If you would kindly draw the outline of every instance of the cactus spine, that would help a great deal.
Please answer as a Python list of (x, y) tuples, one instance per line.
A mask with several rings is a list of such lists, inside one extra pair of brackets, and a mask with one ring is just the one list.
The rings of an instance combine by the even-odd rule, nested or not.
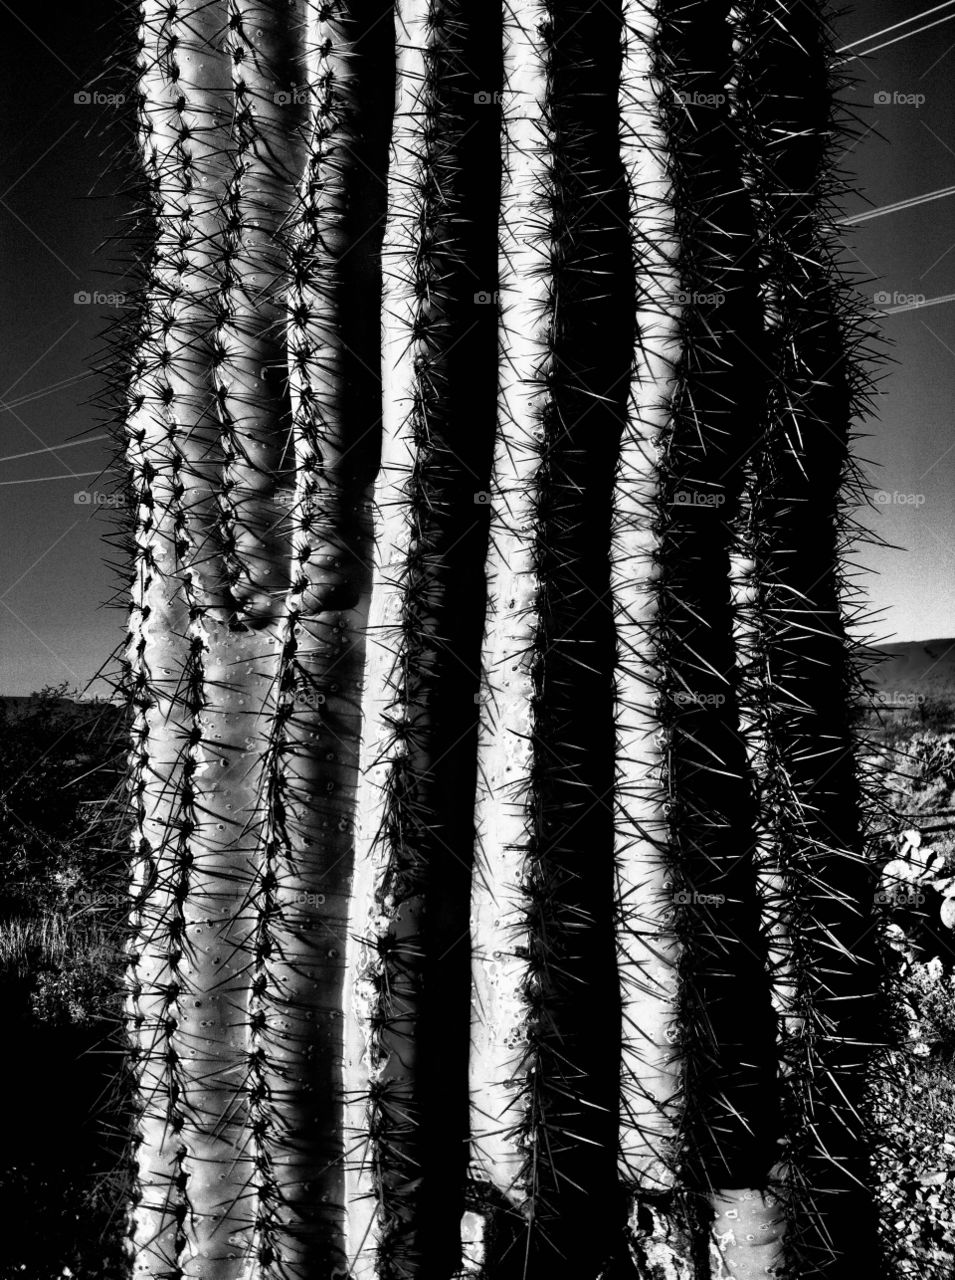
[(675, 885), (669, 860), (664, 798), (664, 736), (658, 701), (662, 677), (653, 632), (658, 605), (657, 463), (663, 445), (679, 350), (678, 282), (673, 266), (676, 244), (665, 164), (665, 139), (660, 126), (659, 87), (650, 64), (654, 26), (644, 5), (636, 1), (624, 7), (625, 52), (621, 78), (621, 141), (629, 189), (638, 295), (635, 351), (629, 419), (622, 442), (615, 491), (615, 538), (612, 550), (614, 604), (618, 655), (616, 698), (616, 853), (618, 884), (618, 937), (623, 1031), (620, 1142), (622, 1175), (645, 1191), (668, 1190), (675, 1180), (671, 1148), (679, 1128), (680, 1067), (674, 1040), (678, 1031), (679, 953), (672, 922)]
[(521, 1133), (532, 1105), (521, 1070), (529, 1050), (526, 957), (531, 940), (526, 920), (528, 863), (533, 821), (525, 789), (533, 764), (535, 694), (532, 664), (539, 623), (534, 519), (540, 468), (540, 407), (547, 375), (548, 282), (543, 268), (547, 255), (534, 240), (535, 220), (546, 216), (547, 159), (542, 120), (546, 119), (546, 57), (538, 31), (546, 16), (545, 6), (535, 0), (512, 7), (504, 22), (503, 145), (505, 152), (501, 210), (501, 269), (499, 279), (502, 351), (499, 392), (501, 430), (496, 445), (491, 489), (492, 525), (486, 574), (491, 599), (504, 614), (487, 627), (483, 665), (491, 686), (482, 692), (479, 745), (480, 791), (474, 808), (478, 848), (472, 894), (474, 1045), (470, 1061), (473, 1160), (482, 1176), (522, 1207), (535, 1190), (526, 1180)]
[[(835, 244), (832, 200), (841, 190), (829, 158), (836, 115), (828, 30), (819, 4), (795, 9), (776, 4), (738, 6), (740, 120), (753, 157), (749, 182), (764, 249), (761, 266), (770, 366), (761, 445), (754, 457), (748, 554), (753, 558), (760, 737), (765, 742), (763, 823), (771, 833), (777, 894), (771, 915), (784, 922), (790, 958), (780, 1044), (787, 1145), (780, 1190), (789, 1216), (789, 1263), (817, 1275), (840, 1276), (860, 1264), (878, 1273), (867, 1158), (866, 1093), (881, 1023), (879, 970), (872, 914), (873, 873), (866, 859), (859, 773), (849, 712), (856, 680), (846, 628), (845, 542), (852, 525), (848, 502), (858, 501), (859, 483), (850, 454), (851, 420), (865, 406), (864, 337), (843, 284)], [(858, 1247), (849, 1240), (862, 1223)]]
[[(320, 261), (314, 238), (319, 181), (331, 192), (335, 182), (304, 163), (314, 133), (351, 127), (338, 118), (343, 90), (333, 82), (317, 112), (306, 113), (296, 86), (304, 68), (343, 19), (319, 6), (236, 2), (145, 6), (142, 30), (143, 133), (157, 237), (129, 415), (130, 457), (141, 506), (129, 656), (132, 693), (141, 709), (132, 772), (141, 821), (129, 993), (131, 1028), (140, 1063), (139, 1184), (130, 1235), (138, 1274), (235, 1278), (332, 1270), (343, 1261), (342, 1131), (335, 1099), (341, 1093), (341, 993), (361, 652), (345, 635), (362, 631), (366, 596), (360, 476), (370, 470), (359, 408), (342, 411), (341, 375), (315, 377), (308, 323), (324, 325), (348, 275)], [(367, 254), (375, 254), (375, 204), (351, 218), (350, 236), (369, 218)], [(325, 150), (318, 153), (340, 184), (357, 165)], [(375, 361), (377, 348), (349, 326), (354, 359)], [(344, 480), (328, 455), (335, 446), (354, 452)], [(289, 346), (296, 360), (295, 414), (289, 387)], [(320, 231), (335, 226), (329, 200)]]
[(477, 183), (494, 184), (494, 164), (482, 173), (473, 155), (496, 155), (497, 114), (483, 78), (488, 62), (473, 15), (449, 0), (414, 0), (396, 9), (398, 92), (389, 177), (389, 211), (383, 258), (383, 446), (376, 495), (376, 562), (366, 668), (359, 828), (353, 891), (351, 1049), (348, 1065), (351, 1125), (362, 1144), (349, 1177), (350, 1253), (355, 1274), (405, 1277), (444, 1260), (446, 1270), (457, 1263), (466, 1156), (468, 1005), (455, 1004), (468, 982), (467, 934), (476, 750), (479, 625), (484, 601), (479, 582), (487, 545), (486, 489), (494, 422), (494, 201), (479, 197)]
[(839, 1206), (857, 1206), (873, 1241), (862, 1118), (878, 985), (848, 702), (852, 684), (839, 572), (851, 417), (862, 401), (857, 344), (828, 237), (825, 145), (832, 128), (822, 8), (714, 0), (619, 0), (608, 5), (522, 0), (478, 15), (462, 1), (144, 0), (140, 57), (141, 143), (155, 233), (126, 404), (127, 461), (138, 504), (127, 670), (135, 714), (130, 780), (137, 820), (127, 1011), (140, 1085), (131, 1245), (138, 1274), (171, 1280), (429, 1280), (657, 1276), (841, 1275), (853, 1247)]

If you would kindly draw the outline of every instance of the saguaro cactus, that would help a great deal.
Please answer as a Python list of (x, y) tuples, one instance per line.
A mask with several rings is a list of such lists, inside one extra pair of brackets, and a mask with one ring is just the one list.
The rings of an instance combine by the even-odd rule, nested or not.
[[(768, 927), (782, 943), (776, 980), (786, 1128), (781, 1192), (788, 1207), (791, 1264), (821, 1275), (842, 1275), (849, 1253), (870, 1270), (878, 1267), (867, 1161), (872, 1139), (865, 1120), (867, 1073), (863, 1068), (878, 1042), (882, 1016), (877, 940), (872, 913), (873, 871), (866, 859), (860, 778), (849, 711), (857, 679), (845, 627), (845, 544), (852, 525), (847, 500), (861, 485), (851, 454), (851, 422), (866, 406), (866, 333), (840, 278), (833, 205), (842, 188), (829, 158), (838, 120), (829, 31), (820, 6), (739, 5), (739, 128), (752, 156), (747, 177), (760, 235), (760, 281), (766, 318), (768, 379), (760, 446), (754, 451), (745, 549), (751, 564), (754, 625), (750, 690), (761, 751), (761, 826), (766, 834), (772, 890), (767, 906)], [(863, 1223), (862, 1239), (852, 1246), (848, 1221)]]
[(822, 8), (724, 0), (519, 1), (481, 8), (458, 0), (144, 0), (139, 57), (139, 134), (153, 236), (125, 401), (126, 458), (137, 507), (127, 672), (135, 714), (130, 783), (137, 819), (127, 1010), (139, 1088), (129, 1245), (137, 1274), (170, 1280), (671, 1279), (847, 1273), (861, 1241), (842, 1227), (841, 1204), (860, 1210), (865, 1254), (875, 1268), (862, 1121), (879, 991), (849, 711), (852, 665), (843, 622), (840, 560), (850, 421), (861, 396), (860, 351), (825, 229), (831, 94)]
[[(132, 770), (140, 830), (129, 988), (130, 1023), (141, 1083), (136, 1152), (139, 1185), (129, 1233), (138, 1274), (226, 1276), (332, 1270), (343, 1260), (343, 1129), (336, 1105), (317, 1101), (340, 1090), (342, 973), (354, 784), (357, 769), (360, 642), (367, 602), (365, 489), (372, 474), (377, 393), (355, 385), (354, 367), (377, 360), (377, 329), (356, 319), (349, 301), (359, 283), (374, 303), (378, 198), (366, 201), (361, 166), (377, 162), (374, 139), (387, 133), (387, 117), (362, 133), (363, 99), (350, 91), (352, 43), (375, 24), (367, 14), (358, 23), (340, 6), (234, 3), (145, 4), (141, 32), (141, 130), (157, 234), (148, 272), (140, 347), (130, 388), (130, 456), (139, 513), (129, 665), (131, 693), (139, 710)], [(344, 263), (325, 257), (336, 238), (367, 242)], [(369, 35), (362, 56), (373, 65), (391, 45)], [(326, 335), (340, 333), (337, 359)]]

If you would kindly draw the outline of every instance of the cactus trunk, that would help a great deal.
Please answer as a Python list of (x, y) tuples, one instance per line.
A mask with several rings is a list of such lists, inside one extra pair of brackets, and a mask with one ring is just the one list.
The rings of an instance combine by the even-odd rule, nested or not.
[(163, 1280), (615, 1280), (842, 1273), (860, 1250), (876, 1267), (864, 1119), (880, 986), (849, 708), (853, 675), (841, 581), (851, 419), (860, 407), (859, 350), (827, 229), (827, 147), (832, 121), (822, 7), (713, 0), (517, 1), (480, 11), (462, 1), (144, 0), (139, 57), (140, 139), (153, 233), (133, 366), (124, 383), (126, 459), (138, 503), (126, 669), (135, 715), (129, 779), (137, 825), (126, 1012), (140, 1086), (129, 1241), (136, 1274)]
[[(358, 835), (351, 925), (353, 994), (348, 1072), (349, 1126), (360, 1142), (348, 1180), (350, 1211), (349, 1255), (355, 1276), (412, 1277), (457, 1262), (467, 1135), (467, 1048), (468, 902), (476, 741), (476, 673), (482, 593), (479, 576), (487, 541), (486, 507), (474, 501), (486, 487), (493, 427), (493, 312), (475, 286), (495, 284), (475, 271), (493, 248), (493, 225), (472, 199), (473, 178), (463, 174), (467, 133), (480, 140), (495, 125), (495, 113), (475, 99), (481, 55), (462, 5), (441, 0), (408, 0), (396, 8), (398, 90), (388, 185), (388, 218), (383, 255), (383, 446), (375, 497), (377, 527), (373, 605), (368, 631)], [(486, 390), (473, 389), (469, 379), (486, 371)]]
[[(847, 501), (859, 491), (850, 451), (852, 418), (864, 406), (863, 339), (840, 277), (832, 199), (841, 191), (828, 159), (836, 113), (829, 30), (819, 4), (791, 8), (777, 4), (739, 6), (741, 123), (753, 160), (749, 184), (763, 243), (761, 278), (767, 320), (769, 373), (761, 448), (754, 455), (749, 546), (753, 564), (761, 737), (764, 749), (764, 825), (771, 835), (775, 930), (783, 928), (787, 952), (785, 988), (776, 979), (783, 1009), (781, 1051), (787, 1148), (780, 1191), (788, 1205), (792, 1264), (826, 1276), (840, 1276), (859, 1265), (878, 1270), (865, 1109), (882, 1016), (877, 944), (872, 913), (873, 872), (866, 856), (859, 769), (850, 713), (857, 678), (845, 625)], [(861, 1241), (854, 1247), (848, 1237), (861, 1227)]]
[(660, 83), (653, 75), (652, 48), (657, 26), (642, 3), (624, 5), (624, 46), (620, 85), (621, 149), (628, 189), (637, 300), (635, 346), (628, 420), (622, 439), (614, 495), (614, 524), (611, 557), (617, 660), (615, 695), (617, 926), (622, 1036), (620, 1124), (620, 1174), (636, 1191), (636, 1215), (652, 1206), (660, 1221), (651, 1234), (673, 1264), (686, 1242), (672, 1222), (678, 1178), (678, 1143), (682, 1120), (682, 1072), (679, 1053), (680, 948), (672, 923), (676, 883), (665, 808), (665, 720), (660, 703), (665, 664), (655, 639), (661, 605), (658, 527), (660, 492), (658, 462), (664, 445), (680, 347), (679, 282), (675, 271), (676, 233), (666, 166)]

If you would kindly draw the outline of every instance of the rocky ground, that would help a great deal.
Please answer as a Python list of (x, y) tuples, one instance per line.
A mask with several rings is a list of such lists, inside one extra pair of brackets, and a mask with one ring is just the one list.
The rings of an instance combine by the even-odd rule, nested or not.
[(887, 1076), (879, 1091), (880, 1130), (879, 1183), (886, 1251), (899, 1280), (950, 1280), (955, 1264), (955, 926), (955, 719), (951, 709), (935, 701), (928, 713), (924, 702), (901, 714), (893, 713), (870, 725), (874, 779), (889, 812), (875, 853), (881, 865), (880, 897), (887, 945), (894, 959), (899, 997), (898, 1042), (889, 1055)]

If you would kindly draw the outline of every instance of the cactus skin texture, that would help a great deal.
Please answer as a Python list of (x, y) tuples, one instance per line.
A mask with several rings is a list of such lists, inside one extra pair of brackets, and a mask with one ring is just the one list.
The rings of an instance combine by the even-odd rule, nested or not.
[[(504, 182), (501, 201), (500, 358), (498, 437), (490, 489), (492, 513), (480, 736), (476, 866), (471, 893), (475, 983), (471, 1092), (473, 1169), (510, 1205), (487, 1238), (487, 1274), (595, 1275), (609, 1241), (621, 1233), (626, 1211), (615, 1168), (620, 1023), (613, 931), (613, 704), (607, 675), (615, 660), (609, 566), (614, 469), (625, 416), (633, 347), (633, 299), (624, 176), (619, 152), (616, 91), (621, 43), (620, 11), (617, 7), (520, 4), (504, 10)], [(573, 1228), (582, 1217), (591, 1222), (592, 1235)]]
[(833, 133), (844, 134), (830, 61), (832, 47), (823, 5), (741, 4), (738, 11), (740, 124), (754, 159), (749, 184), (762, 240), (761, 284), (766, 316), (769, 374), (761, 445), (754, 455), (747, 550), (752, 562), (760, 733), (764, 746), (764, 826), (771, 832), (777, 893), (773, 914), (784, 921), (787, 953), (780, 1041), (787, 1146), (778, 1189), (788, 1216), (787, 1263), (793, 1272), (836, 1278), (859, 1269), (881, 1275), (868, 1162), (872, 1136), (865, 1109), (886, 1026), (872, 909), (873, 871), (866, 854), (862, 783), (850, 710), (860, 680), (845, 627), (853, 592), (845, 568), (853, 532), (852, 507), (865, 491), (851, 454), (852, 421), (867, 408), (869, 337), (842, 280), (834, 221), (843, 187), (831, 158)]
[(493, 68), (481, 22), (465, 5), (444, 0), (405, 0), (396, 7), (397, 95), (388, 181), (388, 216), (383, 253), (383, 432), (381, 468), (376, 486), (376, 556), (367, 650), (356, 870), (352, 892), (350, 1042), (346, 1066), (347, 1123), (356, 1143), (349, 1162), (349, 1260), (356, 1278), (449, 1274), (458, 1259), (467, 1151), (468, 983), (469, 979), (468, 894), (472, 858), (480, 630), (484, 602), (481, 575), (487, 548), (487, 487), (494, 427), (496, 236), (495, 169), (498, 164), (498, 110), (481, 100)]
[(150, 238), (123, 385), (123, 458), (136, 503), (125, 674), (133, 711), (129, 787), (135, 821), (126, 1012), (138, 1091), (128, 1235), (132, 1274), (156, 1280), (718, 1280), (879, 1272), (864, 1120), (882, 1013), (860, 780), (850, 713), (856, 675), (846, 629), (845, 553), (853, 500), (852, 421), (865, 406), (864, 346), (831, 237), (833, 98), (824, 7), (767, 0), (521, 0), (479, 8), (462, 0), (143, 0), (138, 55), (138, 142)]
[[(144, 5), (140, 38), (141, 139), (155, 233), (128, 405), (128, 457), (139, 506), (128, 661), (130, 692), (138, 712), (130, 776), (139, 821), (127, 1008), (140, 1085), (136, 1141), (138, 1183), (128, 1232), (135, 1275), (233, 1280), (344, 1271), (341, 991), (359, 730), (361, 643), (369, 589), (367, 491), (374, 473), (378, 388), (347, 394), (356, 367), (378, 363), (378, 332), (348, 301), (360, 284), (372, 304), (383, 201), (365, 199), (365, 168), (383, 159), (389, 114), (380, 112), (381, 56), (387, 72), (391, 41), (369, 35), (358, 62), (373, 68), (365, 103), (354, 102), (351, 48), (382, 14), (354, 17), (341, 5), (223, 2)], [(332, 311), (347, 353), (316, 366), (310, 336)], [(317, 230), (366, 243), (344, 266), (331, 268), (317, 242)], [(320, 58), (332, 63), (340, 60), (318, 104), (298, 90)], [(316, 212), (317, 193), (340, 191)], [(364, 106), (377, 123), (361, 132)]]
[(672, 861), (666, 812), (666, 719), (661, 707), (664, 672), (655, 629), (661, 608), (657, 521), (659, 500), (658, 461), (665, 441), (679, 355), (682, 305), (675, 263), (677, 246), (662, 124), (661, 83), (653, 76), (654, 15), (638, 0), (623, 6), (624, 38), (620, 86), (621, 150), (627, 180), (636, 290), (636, 338), (628, 419), (621, 442), (615, 488), (611, 558), (617, 657), (615, 697), (617, 929), (622, 1038), (620, 1121), (620, 1177), (634, 1188), (633, 1235), (645, 1267), (678, 1267), (687, 1232), (675, 1213), (678, 1187), (677, 1143), (682, 1113), (682, 1072), (679, 1048), (680, 949), (672, 923), (678, 872)]

